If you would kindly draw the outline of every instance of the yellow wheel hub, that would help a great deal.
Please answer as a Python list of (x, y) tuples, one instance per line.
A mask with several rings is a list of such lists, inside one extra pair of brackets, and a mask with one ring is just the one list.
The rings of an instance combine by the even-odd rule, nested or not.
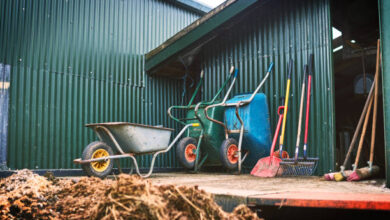
[[(102, 172), (106, 170), (110, 163), (110, 160), (106, 160), (108, 161), (104, 161), (92, 162), (91, 165), (93, 169), (99, 172)], [(98, 149), (93, 153), (92, 158), (93, 159), (104, 157), (110, 156), (109, 155), (109, 153), (104, 149)]]

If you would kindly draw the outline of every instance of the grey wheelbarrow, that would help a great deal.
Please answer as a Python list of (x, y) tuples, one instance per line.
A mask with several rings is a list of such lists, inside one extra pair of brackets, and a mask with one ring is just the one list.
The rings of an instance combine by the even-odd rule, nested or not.
[[(199, 123), (186, 124), (183, 129), (178, 134), (171, 143), (169, 143), (171, 134), (173, 129), (155, 126), (123, 122), (111, 122), (107, 123), (102, 123), (88, 124), (85, 126), (93, 129), (100, 141), (95, 141), (86, 146), (81, 157), (72, 161), (77, 164), (81, 164), (82, 168), (88, 175), (103, 178), (110, 174), (113, 168), (113, 160), (124, 158), (132, 158), (132, 165), (130, 173), (132, 173), (134, 166), (138, 175), (144, 178), (148, 177), (152, 174), (156, 158), (159, 154), (168, 152), (174, 145), (188, 128), (193, 126), (195, 127), (199, 126)], [(141, 174), (135, 156), (144, 155), (149, 154), (153, 155), (148, 173), (144, 174)]]

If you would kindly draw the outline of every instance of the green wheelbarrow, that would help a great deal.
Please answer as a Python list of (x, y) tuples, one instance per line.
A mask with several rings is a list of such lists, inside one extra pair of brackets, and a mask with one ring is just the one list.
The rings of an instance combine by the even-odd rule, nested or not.
[[(82, 157), (74, 160), (74, 163), (81, 164), (82, 168), (88, 176), (94, 176), (102, 178), (110, 174), (113, 168), (113, 160), (123, 158), (132, 158), (132, 165), (130, 173), (132, 173), (134, 166), (138, 175), (145, 178), (149, 177), (152, 174), (156, 158), (159, 154), (168, 152), (185, 132), (188, 128), (200, 126), (198, 123), (187, 124), (178, 134), (170, 144), (169, 141), (173, 129), (156, 126), (151, 126), (147, 125), (123, 122), (111, 122), (107, 123), (102, 123), (88, 124), (85, 126), (93, 129), (100, 141), (95, 141), (86, 146), (83, 152)], [(135, 156), (149, 154), (153, 155), (149, 171), (145, 175), (141, 174)]]
[[(203, 70), (201, 73), (201, 78), (187, 106), (173, 106), (168, 109), (168, 115), (174, 120), (183, 125), (186, 125), (195, 123), (199, 123), (200, 127), (190, 127), (187, 131), (185, 137), (179, 141), (176, 147), (176, 156), (180, 163), (182, 165), (187, 169), (197, 172), (205, 162), (208, 166), (221, 165), (218, 155), (218, 149), (215, 149), (215, 146), (220, 146), (223, 140), (222, 135), (224, 131), (220, 126), (214, 124), (207, 120), (202, 110), (209, 105), (215, 104), (226, 101), (236, 81), (238, 70), (232, 66), (229, 73), (229, 77), (225, 81), (215, 95), (212, 100), (205, 102), (201, 102), (193, 106), (193, 102), (203, 83)], [(210, 113), (210, 117), (216, 118), (218, 120), (223, 120), (224, 108), (214, 108)], [(172, 115), (172, 109), (178, 109), (187, 110), (186, 117), (184, 118), (178, 118)], [(230, 81), (231, 83), (222, 101), (218, 99), (220, 95)]]

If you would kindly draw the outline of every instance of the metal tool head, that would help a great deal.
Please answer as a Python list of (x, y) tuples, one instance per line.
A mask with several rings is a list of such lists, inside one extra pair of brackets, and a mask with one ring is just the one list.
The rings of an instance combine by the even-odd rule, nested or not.
[(319, 158), (306, 158), (308, 159), (300, 158), (296, 159), (298, 160), (292, 159), (284, 159), (280, 162), (280, 166), (278, 171), (278, 175), (285, 176), (311, 176), (315, 172), (318, 162)]
[(276, 176), (279, 169), (279, 165), (282, 160), (281, 159), (274, 156), (273, 157), (269, 156), (270, 157), (267, 157), (260, 159), (252, 170), (251, 173), (251, 175), (261, 177), (274, 177)]

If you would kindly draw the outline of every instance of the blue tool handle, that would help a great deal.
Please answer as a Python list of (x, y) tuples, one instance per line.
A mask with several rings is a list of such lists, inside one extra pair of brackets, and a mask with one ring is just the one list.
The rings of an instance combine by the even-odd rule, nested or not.
[(234, 73), (234, 77), (237, 78), (238, 72), (238, 68), (236, 68)]
[(291, 59), (289, 60), (288, 69), (288, 79), (291, 79), (291, 77), (293, 66), (293, 60)]
[(303, 151), (305, 161), (307, 158), (307, 144), (304, 144)]
[(274, 64), (275, 63), (271, 62), (268, 68), (268, 72), (271, 72), (274, 65)]
[(309, 65), (308, 63), (309, 67), (309, 75), (312, 75), (313, 73), (313, 66), (314, 54), (310, 54), (309, 57)]

